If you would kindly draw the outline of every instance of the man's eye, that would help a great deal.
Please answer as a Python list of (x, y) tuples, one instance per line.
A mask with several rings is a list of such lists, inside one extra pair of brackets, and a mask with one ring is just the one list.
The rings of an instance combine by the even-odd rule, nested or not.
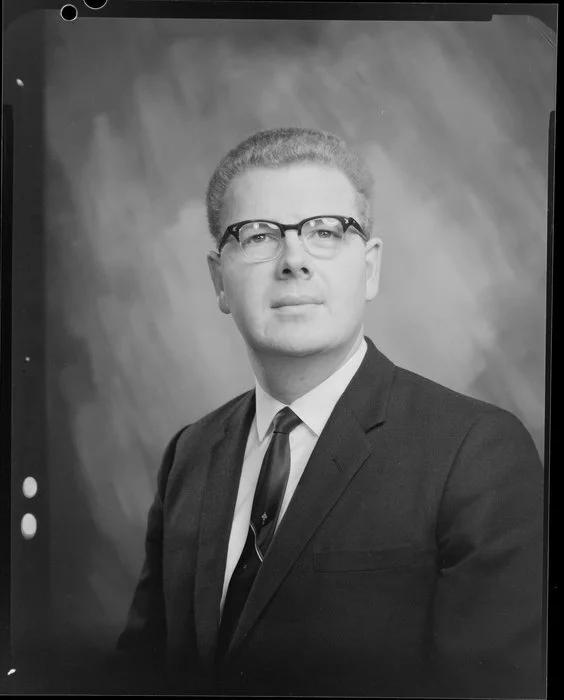
[(277, 237), (273, 234), (266, 232), (261, 233), (257, 232), (246, 237), (244, 241), (244, 246), (255, 246), (262, 245), (274, 242), (275, 244), (277, 241)]
[(314, 232), (317, 237), (322, 239), (341, 238), (341, 236), (338, 232), (327, 230), (318, 230)]
[(258, 233), (252, 235), (247, 238), (246, 243), (249, 244), (253, 244), (262, 243), (266, 240), (267, 234), (262, 233)]

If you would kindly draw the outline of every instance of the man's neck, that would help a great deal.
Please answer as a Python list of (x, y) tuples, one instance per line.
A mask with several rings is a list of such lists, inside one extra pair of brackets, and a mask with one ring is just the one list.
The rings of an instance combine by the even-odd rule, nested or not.
[(363, 334), (362, 330), (350, 347), (341, 348), (337, 351), (305, 356), (296, 356), (266, 355), (249, 350), (250, 361), (256, 377), (261, 386), (269, 395), (283, 403), (288, 405), (316, 387), (341, 368), (354, 354), (362, 342)]

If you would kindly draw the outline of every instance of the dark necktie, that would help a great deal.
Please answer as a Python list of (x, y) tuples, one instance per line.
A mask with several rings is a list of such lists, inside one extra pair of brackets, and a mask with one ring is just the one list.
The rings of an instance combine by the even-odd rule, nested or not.
[(217, 658), (221, 659), (226, 651), (257, 573), (273, 538), (287, 484), (290, 468), (290, 456), (289, 433), (302, 422), (289, 407), (285, 407), (273, 418), (273, 434), (262, 464), (253, 502), (248, 534), (243, 551), (230, 580), (225, 600), (219, 633)]

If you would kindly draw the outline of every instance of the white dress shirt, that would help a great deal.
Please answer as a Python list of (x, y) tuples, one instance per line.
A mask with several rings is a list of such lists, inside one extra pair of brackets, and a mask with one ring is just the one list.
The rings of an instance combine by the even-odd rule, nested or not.
[[(319, 437), (336, 404), (360, 366), (367, 350), (367, 344), (363, 338), (359, 347), (347, 362), (323, 382), (293, 402), (290, 407), (302, 421), (289, 435), (291, 459), (290, 472), (278, 522), (282, 519)], [(221, 604), (222, 612), (230, 579), (243, 550), (248, 532), (253, 499), (263, 460), (270, 441), (272, 419), (285, 405), (271, 396), (255, 380), (256, 392), (256, 413), (248, 435), (229, 543)]]

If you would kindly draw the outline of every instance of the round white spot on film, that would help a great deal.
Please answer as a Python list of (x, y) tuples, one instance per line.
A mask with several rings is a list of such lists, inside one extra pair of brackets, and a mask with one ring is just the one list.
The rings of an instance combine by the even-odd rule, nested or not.
[(93, 10), (96, 10), (101, 9), (107, 4), (107, 0), (84, 0), (85, 5), (89, 8)]
[(21, 87), (25, 86), (24, 85), (24, 83), (21, 79), (17, 78), (16, 81), (17, 85)]
[(60, 15), (64, 21), (75, 21), (78, 15), (77, 9), (74, 5), (70, 4), (65, 4), (60, 11)]
[(21, 523), (21, 528), (22, 534), (25, 539), (30, 539), (34, 537), (36, 533), (37, 529), (37, 521), (35, 517), (30, 513), (26, 513), (23, 517)]
[(38, 489), (38, 485), (36, 479), (32, 477), (26, 477), (23, 482), (22, 488), (24, 495), (28, 498), (33, 498), (37, 493)]

